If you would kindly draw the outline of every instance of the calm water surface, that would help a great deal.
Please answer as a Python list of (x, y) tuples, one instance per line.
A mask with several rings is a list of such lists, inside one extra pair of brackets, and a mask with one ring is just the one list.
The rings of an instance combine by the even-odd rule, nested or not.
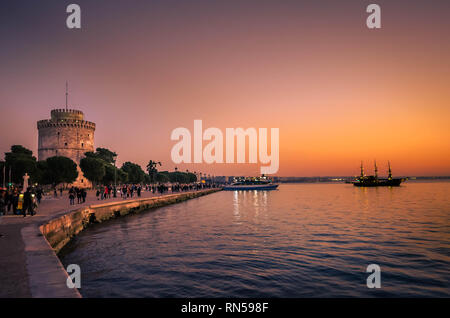
[[(409, 183), (397, 188), (358, 188), (345, 184), (303, 184), (281, 185), (277, 191), (243, 192), (221, 192), (185, 202), (114, 220), (88, 228), (69, 244), (62, 254), (63, 265), (80, 264), (82, 273), (81, 294), (86, 297), (341, 297), (450, 296), (450, 182)], [(372, 263), (380, 264), (382, 288), (375, 290), (366, 288), (366, 266)]]

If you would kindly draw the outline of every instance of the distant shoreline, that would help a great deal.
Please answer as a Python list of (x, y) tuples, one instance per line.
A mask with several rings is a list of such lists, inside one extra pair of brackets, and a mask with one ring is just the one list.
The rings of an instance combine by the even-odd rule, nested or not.
[[(281, 183), (343, 183), (347, 181), (354, 180), (355, 177), (350, 177), (347, 176), (343, 177), (282, 177), (274, 178), (276, 182)], [(424, 181), (443, 181), (450, 180), (450, 176), (442, 176), (420, 177), (409, 177), (399, 176), (399, 178), (407, 178), (407, 182)]]

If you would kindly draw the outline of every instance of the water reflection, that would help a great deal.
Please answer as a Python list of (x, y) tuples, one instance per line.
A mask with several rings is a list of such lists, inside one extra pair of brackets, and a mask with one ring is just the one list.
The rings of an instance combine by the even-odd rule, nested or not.
[(233, 213), (236, 220), (240, 220), (241, 216), (240, 209), (242, 209), (247, 213), (254, 214), (253, 216), (257, 219), (261, 213), (266, 213), (268, 210), (268, 192), (271, 191), (252, 190), (250, 191), (233, 191)]
[[(78, 263), (83, 269), (83, 296), (90, 297), (323, 297), (370, 296), (450, 296), (450, 229), (449, 225), (450, 207), (450, 183), (410, 183), (398, 188), (359, 188), (343, 184), (309, 184), (281, 185), (278, 191), (225, 191), (130, 217), (115, 220), (87, 229), (70, 245), (62, 259), (64, 264)], [(383, 272), (383, 288), (375, 293), (365, 286), (365, 267), (371, 263), (379, 263)]]

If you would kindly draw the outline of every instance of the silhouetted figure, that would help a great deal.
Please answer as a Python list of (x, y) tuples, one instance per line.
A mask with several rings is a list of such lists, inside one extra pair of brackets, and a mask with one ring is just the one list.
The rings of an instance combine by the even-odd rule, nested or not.
[(39, 205), (40, 203), (42, 198), (43, 192), (41, 188), (38, 188), (36, 192), (36, 198)]
[(34, 214), (34, 204), (31, 191), (30, 192), (30, 188), (27, 188), (26, 192), (24, 193), (23, 200), (23, 208), (22, 213), (23, 211), (23, 216), (26, 217), (27, 211), (32, 217)]
[(81, 192), (82, 198), (82, 202), (85, 203), (86, 201), (86, 199), (87, 193), (85, 189), (82, 189)]

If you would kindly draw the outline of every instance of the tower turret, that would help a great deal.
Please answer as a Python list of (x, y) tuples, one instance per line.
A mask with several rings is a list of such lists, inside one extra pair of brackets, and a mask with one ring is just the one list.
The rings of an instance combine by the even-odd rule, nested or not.
[[(38, 160), (45, 160), (50, 157), (55, 156), (64, 156), (69, 158), (79, 165), (81, 159), (84, 158), (86, 152), (92, 152), (95, 150), (94, 145), (94, 134), (96, 126), (95, 123), (84, 120), (84, 115), (82, 111), (74, 109), (69, 109), (66, 104), (66, 108), (56, 109), (51, 110), (51, 114), (50, 119), (41, 120), (37, 122), (38, 134)], [(80, 168), (78, 166), (79, 175), (77, 179), (74, 183), (75, 186), (86, 187), (92, 185), (84, 178)]]

